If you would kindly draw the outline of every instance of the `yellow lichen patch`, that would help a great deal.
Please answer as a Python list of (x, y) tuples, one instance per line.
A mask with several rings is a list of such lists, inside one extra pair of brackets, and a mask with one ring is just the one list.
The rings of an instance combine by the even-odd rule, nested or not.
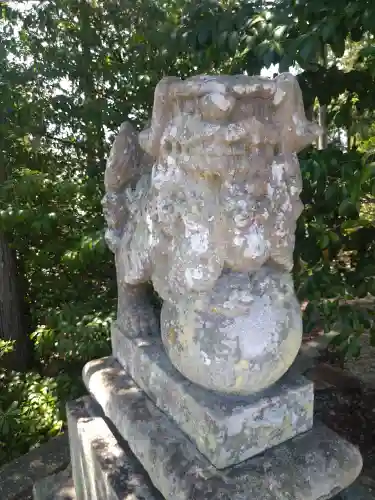
[(193, 336), (193, 332), (186, 327), (181, 330), (180, 329), (179, 338), (179, 343), (183, 349), (187, 350), (189, 347), (190, 342)]
[(216, 439), (210, 434), (208, 434), (207, 439), (209, 448), (212, 450), (215, 450), (216, 448)]
[(236, 380), (234, 388), (237, 389), (241, 388), (243, 384), (243, 378), (241, 375), (237, 377)]
[(303, 407), (308, 415), (309, 415), (313, 412), (314, 408), (314, 402), (310, 402), (306, 403)]
[(199, 175), (199, 179), (200, 178), (207, 181), (216, 181), (220, 179), (220, 177), (216, 172), (204, 171), (200, 171), (198, 175)]
[(290, 415), (288, 414), (286, 415), (285, 415), (282, 423), (282, 427), (284, 428), (288, 428), (292, 427), (292, 420)]
[(240, 361), (236, 363), (235, 368), (237, 368), (241, 370), (248, 370), (249, 368), (249, 362), (247, 360), (243, 359), (240, 360)]
[(176, 341), (176, 332), (174, 328), (172, 327), (171, 327), (168, 332), (168, 339), (171, 344), (174, 344)]

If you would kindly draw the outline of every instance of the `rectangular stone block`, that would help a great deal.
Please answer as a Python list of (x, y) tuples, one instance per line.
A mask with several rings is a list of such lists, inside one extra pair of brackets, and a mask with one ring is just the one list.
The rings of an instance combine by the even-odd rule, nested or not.
[(160, 339), (127, 338), (114, 324), (112, 330), (112, 342), (113, 354), (138, 385), (154, 402), (163, 412), (167, 413), (195, 444), (200, 452), (217, 468), (224, 468), (241, 462), (310, 429), (313, 424), (313, 409), (314, 395), (313, 384), (298, 373), (290, 372), (276, 384), (266, 391), (249, 397), (232, 397), (218, 394), (200, 387), (190, 382), (173, 367), (166, 354)]
[[(88, 363), (84, 370), (84, 380), (87, 387), (144, 467), (152, 482), (167, 500), (190, 500), (194, 499), (215, 500), (278, 500), (282, 499), (305, 500), (327, 500), (350, 485), (358, 476), (362, 467), (361, 455), (356, 448), (323, 425), (316, 424), (312, 430), (270, 449), (258, 456), (223, 470), (218, 470), (197, 450), (195, 446), (169, 417), (158, 408), (137, 385), (114, 358), (110, 357)], [(97, 431), (97, 435), (103, 436), (103, 431)], [(100, 500), (107, 500), (104, 495)]]
[(139, 461), (135, 457), (126, 443), (106, 420), (100, 407), (91, 397), (87, 396), (67, 404), (67, 408), (72, 470), (75, 489), (75, 500), (163, 500), (162, 496), (154, 487)]

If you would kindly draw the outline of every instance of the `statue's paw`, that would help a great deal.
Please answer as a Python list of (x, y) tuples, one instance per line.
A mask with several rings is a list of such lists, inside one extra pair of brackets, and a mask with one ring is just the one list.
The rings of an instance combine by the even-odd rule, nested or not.
[(146, 337), (160, 335), (160, 327), (158, 319), (154, 310), (151, 306), (146, 306), (142, 304), (138, 307), (134, 307), (128, 308), (117, 317), (117, 324), (124, 334), (132, 338), (139, 337)]

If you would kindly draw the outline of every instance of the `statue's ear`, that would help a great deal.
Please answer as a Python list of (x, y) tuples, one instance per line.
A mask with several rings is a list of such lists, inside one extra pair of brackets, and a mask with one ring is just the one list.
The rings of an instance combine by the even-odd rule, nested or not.
[(320, 133), (320, 127), (315, 123), (309, 121), (306, 116), (304, 108), (302, 93), (296, 77), (289, 73), (281, 73), (275, 80), (277, 87), (274, 98), (274, 103), (276, 108), (275, 121), (279, 123), (282, 131), (281, 137), (287, 149), (297, 153), (313, 142)]
[(135, 129), (130, 122), (123, 122), (119, 131), (112, 145), (108, 159), (104, 176), (104, 183), (107, 191), (119, 191), (137, 174), (139, 163), (140, 149), (139, 149), (137, 133)]
[(181, 82), (181, 79), (176, 77), (164, 77), (155, 88), (153, 109), (150, 128), (149, 128), (139, 133), (139, 142), (142, 148), (150, 155), (155, 158), (158, 156), (160, 147), (160, 141), (163, 133), (172, 116), (172, 104), (173, 88), (174, 84)]

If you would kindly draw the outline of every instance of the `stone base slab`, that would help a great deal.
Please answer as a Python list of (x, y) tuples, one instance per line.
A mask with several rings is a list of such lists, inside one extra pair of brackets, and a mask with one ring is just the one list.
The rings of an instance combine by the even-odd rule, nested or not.
[[(279, 500), (286, 497), (295, 500), (327, 500), (348, 487), (358, 476), (362, 467), (362, 459), (356, 448), (323, 425), (316, 424), (312, 430), (292, 439), (238, 465), (222, 470), (215, 469), (170, 418), (158, 408), (134, 382), (114, 358), (109, 357), (88, 363), (84, 370), (84, 380), (89, 390), (146, 470), (152, 482), (167, 500), (215, 499), (246, 500), (257, 498), (264, 500)], [(96, 428), (96, 434), (102, 436), (104, 431)]]
[(195, 444), (200, 452), (216, 467), (220, 469), (239, 463), (312, 428), (314, 395), (313, 384), (298, 373), (291, 371), (269, 389), (248, 397), (234, 397), (218, 394), (193, 384), (175, 369), (166, 354), (160, 339), (154, 338), (130, 338), (123, 334), (117, 326), (112, 325), (112, 342), (113, 354), (137, 384), (154, 402), (163, 412), (167, 413)]

